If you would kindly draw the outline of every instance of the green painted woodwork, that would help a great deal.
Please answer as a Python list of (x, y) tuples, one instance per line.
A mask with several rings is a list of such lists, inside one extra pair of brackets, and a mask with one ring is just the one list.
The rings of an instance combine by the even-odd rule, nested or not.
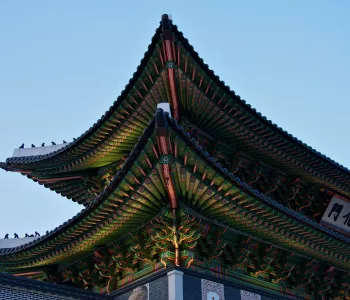
[[(238, 153), (260, 163), (269, 169), (280, 174), (290, 183), (296, 178), (301, 184), (294, 209), (303, 209), (307, 215), (318, 220), (327, 197), (314, 196), (314, 192), (309, 196), (309, 190), (329, 190), (350, 196), (350, 178), (349, 174), (316, 152), (298, 142), (263, 117), (232, 92), (213, 73), (188, 43), (176, 26), (172, 26), (175, 60), (164, 62), (161, 29), (157, 30), (148, 49), (138, 69), (122, 94), (101, 119), (70, 147), (51, 157), (21, 162), (7, 163), (7, 170), (30, 170), (34, 173), (28, 177), (47, 178), (55, 178), (75, 172), (81, 173), (86, 169), (93, 170), (112, 163), (128, 155), (153, 116), (158, 102), (171, 101), (166, 71), (169, 66), (175, 71), (175, 83), (179, 104), (181, 120), (188, 120), (210, 138), (208, 143), (219, 145), (216, 154), (218, 158), (222, 155), (231, 161), (235, 159), (234, 154)], [(44, 185), (67, 197), (86, 205), (95, 197), (96, 192), (90, 190), (89, 179), (91, 175), (82, 175), (87, 180), (63, 181), (58, 185), (50, 183)], [(275, 194), (283, 194), (283, 188)], [(268, 177), (268, 181), (274, 180)]]
[[(143, 263), (155, 264), (160, 263), (164, 266), (175, 264), (190, 268), (191, 265), (203, 267), (201, 260), (206, 258), (206, 269), (213, 264), (232, 268), (253, 278), (264, 273), (265, 280), (272, 281), (276, 284), (290, 278), (289, 285), (296, 286), (294, 271), (298, 274), (305, 263), (304, 256), (312, 269), (312, 261), (316, 259), (323, 263), (317, 263), (317, 269), (324, 275), (331, 265), (337, 274), (349, 269), (350, 248), (348, 244), (290, 216), (265, 202), (244, 184), (238, 184), (235, 178), (225, 171), (214, 161), (207, 158), (190, 137), (169, 119), (166, 139), (168, 148), (173, 155), (161, 156), (154, 124), (151, 123), (132, 153), (124, 162), (121, 168), (100, 195), (75, 219), (60, 231), (26, 249), (10, 254), (0, 256), (0, 266), (4, 271), (24, 272), (27, 268), (71, 264), (81, 260), (88, 262), (87, 258), (92, 253), (95, 258), (100, 256), (98, 248), (113, 244), (112, 260), (88, 267), (78, 273), (73, 270), (59, 276), (77, 276), (91, 288), (98, 286), (105, 291), (117, 287), (131, 266), (135, 266), (134, 272), (139, 272), (148, 266)], [(162, 171), (164, 165), (170, 166), (170, 175), (180, 207), (176, 210), (170, 210), (166, 185)], [(242, 257), (235, 255), (233, 250), (242, 239), (232, 236), (252, 236), (252, 244), (239, 248)], [(87, 268), (89, 275), (73, 275), (83, 272)], [(208, 235), (208, 228), (217, 228)], [(144, 230), (141, 235), (132, 233)], [(284, 265), (283, 269), (279, 269), (276, 265)], [(338, 291), (346, 293), (340, 287)], [(111, 263), (114, 268), (107, 268)], [(315, 285), (322, 279), (317, 279)]]
[[(13, 249), (0, 251), (0, 271), (22, 274), (30, 270), (43, 271), (45, 280), (56, 282), (70, 280), (77, 286), (104, 293), (108, 293), (156, 270), (170, 266), (179, 266), (203, 273), (207, 272), (234, 281), (244, 281), (248, 286), (252, 284), (271, 290), (277, 295), (281, 292), (311, 299), (321, 296), (327, 299), (348, 299), (350, 292), (350, 246), (349, 239), (317, 224), (332, 196), (336, 193), (346, 198), (350, 195), (350, 172), (294, 138), (264, 118), (237, 96), (208, 68), (174, 25), (171, 29), (173, 60), (167, 60), (164, 55), (161, 27), (157, 31), (137, 71), (118, 99), (100, 120), (72, 144), (54, 154), (25, 158), (10, 158), (1, 167), (7, 170), (19, 172), (53, 190), (86, 206), (79, 214), (48, 234), (32, 243)], [(157, 104), (163, 102), (172, 103), (175, 92), (179, 108), (179, 120), (175, 121), (156, 110)], [(170, 80), (170, 74), (174, 74), (174, 81)]]

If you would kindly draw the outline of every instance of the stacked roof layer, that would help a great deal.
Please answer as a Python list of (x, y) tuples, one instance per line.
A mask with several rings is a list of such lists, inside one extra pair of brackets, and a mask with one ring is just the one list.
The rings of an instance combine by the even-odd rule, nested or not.
[[(8, 171), (18, 172), (71, 199), (85, 205), (84, 209), (74, 217), (45, 235), (32, 242), (17, 247), (0, 250), (0, 269), (9, 272), (24, 272), (28, 270), (38, 270), (47, 266), (71, 264), (95, 252), (97, 248), (121, 241), (134, 232), (151, 225), (166, 211), (172, 211), (175, 220), (179, 209), (192, 212), (199, 220), (213, 220), (240, 234), (280, 248), (297, 256), (315, 259), (343, 273), (350, 269), (350, 238), (318, 223), (331, 196), (336, 195), (346, 200), (350, 194), (350, 171), (311, 148), (266, 119), (226, 86), (203, 61), (175, 25), (165, 15), (139, 67), (121, 95), (105, 114), (88, 130), (73, 142), (55, 152), (36, 156), (8, 158), (0, 167)], [(169, 101), (174, 119), (157, 108), (157, 104)], [(175, 264), (181, 258), (177, 252), (175, 256)]]

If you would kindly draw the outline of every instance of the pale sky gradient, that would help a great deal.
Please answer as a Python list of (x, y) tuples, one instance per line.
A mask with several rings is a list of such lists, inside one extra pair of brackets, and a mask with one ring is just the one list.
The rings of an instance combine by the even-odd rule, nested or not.
[[(300, 139), (343, 165), (350, 167), (349, 151), (350, 147), (349, 129), (350, 95), (350, 1), (343, 0), (331, 1), (314, 0), (272, 1), (106, 1), (69, 0), (52, 1), (0, 0), (0, 161), (4, 161), (23, 142), (27, 145), (55, 142), (70, 141), (84, 132), (106, 111), (128, 82), (144, 54), (163, 13), (172, 14), (174, 21), (207, 64), (240, 96), (269, 119)], [(77, 213), (82, 207), (35, 183), (23, 176), (0, 170), (0, 239), (6, 233), (16, 232), (21, 236), (36, 230), (42, 233), (59, 225)]]

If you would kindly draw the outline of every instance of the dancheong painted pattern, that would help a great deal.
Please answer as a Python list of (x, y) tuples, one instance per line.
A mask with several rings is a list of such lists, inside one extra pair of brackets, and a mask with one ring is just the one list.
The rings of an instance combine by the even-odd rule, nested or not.
[[(334, 194), (349, 202), (350, 190), (350, 171), (309, 147), (266, 119), (226, 86), (203, 61), (168, 16), (164, 15), (148, 49), (137, 70), (118, 99), (93, 126), (73, 142), (58, 151), (44, 155), (8, 158), (1, 166), (5, 170), (20, 173), (52, 190), (85, 206), (79, 214), (37, 240), (19, 247), (0, 250), (0, 271), (12, 273), (58, 283), (69, 281), (78, 287), (108, 293), (158, 270), (171, 266), (176, 266), (204, 274), (209, 273), (221, 278), (253, 284), (278, 295), (298, 296), (307, 299), (349, 299), (350, 239), (346, 234), (334, 231), (320, 224), (320, 219)], [(158, 103), (169, 102), (171, 109), (171, 115), (156, 107)]]

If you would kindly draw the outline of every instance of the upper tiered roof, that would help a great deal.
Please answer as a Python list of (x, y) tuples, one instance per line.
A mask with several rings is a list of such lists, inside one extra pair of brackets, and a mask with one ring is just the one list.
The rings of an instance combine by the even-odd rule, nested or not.
[(221, 144), (222, 152), (226, 151), (229, 157), (233, 153), (242, 153), (289, 177), (302, 178), (307, 185), (321, 185), (343, 195), (350, 196), (350, 174), (349, 170), (308, 146), (265, 118), (237, 95), (206, 65), (176, 26), (165, 16), (161, 25), (157, 30), (137, 70), (119, 97), (106, 113), (89, 129), (72, 143), (57, 151), (44, 155), (8, 158), (1, 166), (5, 170), (19, 172), (63, 195), (85, 205), (98, 194), (95, 179), (101, 167), (110, 165), (124, 159), (128, 155), (155, 112), (157, 103), (168, 101), (171, 105), (174, 117), (183, 122), (189, 121), (193, 127), (203, 132), (215, 142)]

